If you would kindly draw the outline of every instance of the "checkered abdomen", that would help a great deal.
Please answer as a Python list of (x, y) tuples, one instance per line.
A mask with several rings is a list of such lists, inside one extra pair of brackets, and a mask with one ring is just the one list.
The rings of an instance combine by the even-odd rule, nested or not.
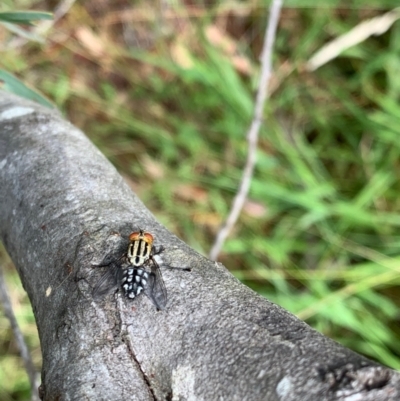
[(133, 299), (143, 291), (146, 289), (148, 282), (149, 277), (149, 273), (142, 268), (130, 267), (124, 271), (121, 286), (127, 298)]

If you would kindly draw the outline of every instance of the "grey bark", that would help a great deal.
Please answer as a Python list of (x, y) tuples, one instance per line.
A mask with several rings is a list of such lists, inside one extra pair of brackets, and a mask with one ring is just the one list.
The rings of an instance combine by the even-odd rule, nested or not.
[[(304, 401), (323, 400), (400, 400), (400, 377), (398, 373), (365, 358), (323, 336), (283, 309), (258, 295), (235, 279), (221, 264), (211, 262), (191, 249), (162, 226), (133, 193), (114, 168), (83, 133), (67, 122), (56, 112), (4, 92), (0, 92), (0, 235), (16, 267), (33, 306), (43, 352), (42, 391), (45, 400), (205, 400), (267, 400)], [(94, 267), (124, 251), (128, 234), (139, 226), (155, 234), (157, 245), (165, 245), (164, 259), (173, 266), (190, 266), (191, 272), (163, 269), (163, 276), (168, 292), (168, 304), (165, 310), (157, 311), (149, 299), (142, 295), (132, 301), (113, 293), (98, 303), (92, 299), (92, 289), (107, 268)]]

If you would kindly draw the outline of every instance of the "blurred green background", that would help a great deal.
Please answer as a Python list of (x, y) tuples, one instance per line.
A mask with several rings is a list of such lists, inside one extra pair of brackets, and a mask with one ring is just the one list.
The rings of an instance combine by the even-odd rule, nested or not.
[[(314, 71), (307, 70), (306, 65), (311, 56), (328, 42), (346, 33), (365, 20), (382, 15), (396, 6), (398, 1), (344, 1), (326, 0), (323, 7), (314, 8), (315, 1), (288, 1), (282, 11), (274, 53), (274, 72), (257, 154), (257, 163), (248, 201), (219, 258), (238, 278), (264, 296), (292, 312), (324, 334), (352, 349), (393, 368), (400, 369), (400, 231), (400, 102), (400, 22), (396, 22), (382, 35), (369, 37)], [(243, 1), (175, 2), (88, 0), (74, 2), (65, 15), (58, 14), (43, 43), (34, 40), (32, 28), (24, 28), (30, 38), (24, 39), (0, 25), (1, 68), (12, 73), (44, 94), (62, 110), (66, 118), (82, 129), (120, 171), (138, 195), (161, 222), (199, 252), (207, 256), (220, 225), (226, 216), (239, 184), (246, 156), (246, 132), (250, 124), (259, 74), (259, 58), (268, 12), (269, 2)], [(25, 400), (29, 398), (29, 385), (6, 319), (0, 313), (0, 400)], [(16, 314), (39, 369), (41, 361), (37, 332), (29, 303), (10, 260), (1, 247), (0, 262), (5, 271)], [(21, 9), (54, 11), (57, 1), (3, 0), (0, 11)]]

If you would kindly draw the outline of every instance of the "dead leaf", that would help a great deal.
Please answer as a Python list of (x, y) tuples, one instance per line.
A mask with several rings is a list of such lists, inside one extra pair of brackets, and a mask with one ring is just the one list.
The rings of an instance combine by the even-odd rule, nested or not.
[(229, 55), (233, 55), (237, 52), (237, 48), (236, 44), (233, 39), (230, 38), (227, 34), (222, 32), (217, 26), (213, 25), (209, 25), (205, 30), (206, 36), (210, 43), (216, 47), (218, 47), (223, 50), (225, 54)]
[(193, 61), (189, 51), (188, 50), (183, 44), (179, 42), (175, 42), (171, 47), (171, 54), (172, 58), (178, 66), (179, 66), (184, 69), (191, 69), (193, 66)]
[(252, 66), (248, 58), (245, 57), (241, 55), (234, 55), (232, 58), (232, 62), (236, 70), (240, 73), (245, 75), (249, 75), (253, 72)]
[(251, 75), (253, 72), (253, 68), (251, 62), (245, 55), (241, 53), (239, 48), (235, 40), (230, 37), (227, 33), (222, 31), (215, 25), (209, 25), (205, 30), (205, 34), (210, 43), (214, 46), (222, 50), (222, 51), (228, 58), (231, 62), (235, 69), (239, 72), (245, 75)]
[(162, 164), (154, 160), (147, 156), (144, 156), (142, 160), (142, 165), (147, 174), (153, 179), (158, 180), (163, 178), (164, 176), (164, 169)]
[(99, 58), (105, 55), (105, 48), (104, 43), (99, 36), (96, 35), (93, 31), (86, 27), (80, 27), (76, 29), (75, 34), (78, 40), (85, 48), (92, 55)]
[(207, 191), (200, 187), (189, 185), (181, 184), (183, 185), (178, 185), (174, 190), (174, 194), (181, 199), (187, 201), (204, 202), (208, 199), (208, 195)]
[(214, 229), (219, 227), (221, 223), (221, 217), (219, 214), (215, 213), (195, 213), (193, 216), (193, 220), (196, 224), (203, 225), (210, 227)]
[(400, 17), (400, 8), (396, 8), (384, 14), (362, 22), (346, 33), (334, 39), (325, 45), (312, 56), (306, 64), (306, 68), (310, 71), (314, 71), (336, 57), (349, 48), (363, 42), (373, 35), (377, 36), (386, 32)]
[(259, 218), (265, 216), (267, 212), (267, 208), (263, 204), (253, 201), (247, 199), (243, 207), (243, 211), (248, 215), (255, 218)]

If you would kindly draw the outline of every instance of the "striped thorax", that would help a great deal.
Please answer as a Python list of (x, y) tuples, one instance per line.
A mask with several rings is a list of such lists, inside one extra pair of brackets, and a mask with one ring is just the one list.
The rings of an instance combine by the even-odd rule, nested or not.
[(154, 238), (150, 233), (143, 230), (139, 230), (138, 232), (134, 232), (130, 234), (129, 239), (130, 243), (129, 243), (127, 255), (129, 262), (132, 266), (137, 267), (141, 266), (148, 261), (152, 253), (152, 250)]

